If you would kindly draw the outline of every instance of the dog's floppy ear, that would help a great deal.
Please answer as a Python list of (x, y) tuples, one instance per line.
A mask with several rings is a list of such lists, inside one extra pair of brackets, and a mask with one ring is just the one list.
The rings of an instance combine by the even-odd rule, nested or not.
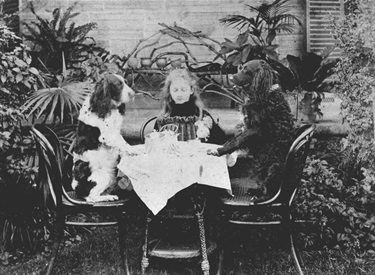
[(122, 91), (124, 87), (124, 84), (116, 75), (112, 74), (108, 74), (104, 76), (104, 90), (110, 95), (111, 99), (115, 100), (116, 101), (120, 101), (121, 95), (121, 91)]
[(96, 114), (101, 118), (105, 118), (106, 114), (108, 114), (113, 107), (109, 88), (111, 79), (106, 74), (103, 79), (95, 86), (95, 90), (93, 94), (92, 95), (90, 102), (91, 111)]

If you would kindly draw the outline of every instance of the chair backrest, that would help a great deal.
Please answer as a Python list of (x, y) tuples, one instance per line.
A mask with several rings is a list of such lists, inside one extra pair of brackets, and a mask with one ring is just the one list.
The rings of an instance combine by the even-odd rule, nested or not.
[(302, 125), (295, 131), (293, 139), (296, 140), (301, 134), (305, 132), (305, 130), (309, 129), (311, 126), (311, 124), (304, 124)]
[(44, 180), (48, 186), (51, 195), (57, 207), (62, 206), (62, 198), (66, 199), (69, 202), (74, 205), (86, 205), (91, 203), (80, 200), (76, 200), (70, 197), (64, 187), (64, 183), (71, 178), (73, 161), (73, 157), (69, 152), (65, 151), (59, 139), (53, 130), (44, 124), (37, 124), (31, 127), (31, 132), (35, 139), (37, 150), (39, 157), (39, 174), (42, 180)]
[(145, 141), (145, 137), (148, 132), (152, 132), (154, 129), (154, 125), (157, 118), (156, 116), (154, 117), (152, 117), (146, 120), (143, 124), (140, 131), (140, 137), (141, 143), (144, 143)]
[(284, 173), (283, 177), (278, 193), (272, 198), (268, 201), (262, 203), (274, 203), (291, 204), (298, 189), (300, 183), (308, 152), (309, 152), (311, 142), (316, 126), (315, 124), (311, 125), (303, 125), (296, 131), (295, 138), (292, 144), (286, 157), (285, 164)]
[(159, 131), (159, 132), (168, 131), (172, 131), (176, 133), (178, 132), (178, 128), (179, 128), (178, 124), (167, 124), (163, 126), (162, 126)]
[[(144, 143), (145, 141), (145, 137), (146, 135), (154, 130), (155, 120), (156, 122), (157, 117), (155, 116), (156, 117), (152, 117), (146, 120), (143, 124), (140, 131), (140, 137), (141, 143)], [(159, 131), (160, 132), (168, 130), (177, 133), (177, 132), (179, 128), (178, 124), (170, 123), (171, 124), (167, 124), (160, 128)]]
[(62, 195), (63, 193), (62, 186), (64, 175), (63, 176), (65, 158), (64, 158), (63, 149), (59, 140), (56, 135), (50, 133), (53, 131), (47, 126), (40, 124), (38, 124), (31, 127), (31, 133), (34, 138), (38, 155), (39, 165), (38, 175), (40, 180), (44, 182), (43, 188), (47, 189), (51, 195), (56, 206), (59, 207), (62, 205)]

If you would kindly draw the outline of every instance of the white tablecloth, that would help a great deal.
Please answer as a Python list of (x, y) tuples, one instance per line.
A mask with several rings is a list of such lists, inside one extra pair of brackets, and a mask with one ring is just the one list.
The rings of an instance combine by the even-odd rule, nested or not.
[(135, 192), (145, 204), (155, 215), (166, 205), (168, 200), (178, 192), (186, 188), (195, 183), (226, 189), (231, 195), (231, 187), (227, 165), (226, 156), (219, 157), (207, 155), (207, 149), (217, 147), (217, 145), (201, 143), (195, 144), (188, 142), (178, 142), (176, 147), (172, 150), (160, 153), (146, 154), (144, 145), (137, 145), (140, 154), (132, 156), (124, 156), (118, 165), (119, 169), (130, 178)]

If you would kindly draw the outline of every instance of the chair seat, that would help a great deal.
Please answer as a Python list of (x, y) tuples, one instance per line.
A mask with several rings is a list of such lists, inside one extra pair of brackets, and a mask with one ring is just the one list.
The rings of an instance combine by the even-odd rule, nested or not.
[(133, 192), (129, 192), (127, 193), (125, 198), (121, 198), (117, 200), (113, 201), (92, 202), (88, 202), (82, 198), (78, 197), (75, 191), (68, 191), (67, 194), (69, 197), (74, 203), (73, 203), (69, 201), (63, 196), (63, 204), (69, 206), (74, 206), (77, 204), (84, 206), (97, 207), (109, 207), (122, 206), (127, 202), (128, 202), (133, 194)]
[[(149, 256), (170, 259), (183, 259), (199, 257), (201, 256), (201, 249), (199, 239), (194, 240), (192, 237), (186, 237), (180, 236), (180, 238), (160, 239), (150, 241), (149, 248)], [(206, 239), (207, 253), (208, 254), (212, 253), (215, 250), (217, 246), (215, 242)]]
[(221, 200), (225, 205), (234, 206), (247, 206), (254, 205), (254, 196), (249, 194), (248, 191), (249, 188), (247, 187), (233, 185), (232, 188), (232, 192), (233, 196), (228, 195), (224, 197), (221, 198)]

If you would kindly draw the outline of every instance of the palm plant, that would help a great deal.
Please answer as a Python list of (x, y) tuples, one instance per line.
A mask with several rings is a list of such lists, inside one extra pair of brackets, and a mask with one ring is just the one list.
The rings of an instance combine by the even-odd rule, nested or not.
[[(227, 59), (227, 62), (236, 66), (252, 59), (259, 58), (264, 59), (268, 56), (276, 60), (277, 56), (275, 50), (278, 46), (272, 44), (278, 33), (282, 32), (291, 33), (295, 30), (294, 21), (301, 25), (301, 21), (294, 15), (289, 13), (289, 9), (286, 5), (289, 0), (276, 0), (270, 4), (264, 3), (257, 7), (246, 5), (251, 13), (255, 13), (255, 17), (248, 17), (240, 15), (230, 15), (219, 20), (223, 24), (234, 27), (239, 29), (240, 33), (235, 43), (228, 39), (222, 43), (220, 54), (230, 54)], [(246, 31), (240, 32), (244, 29)], [(249, 41), (250, 38), (252, 42)]]
[(76, 82), (73, 78), (69, 78), (69, 72), (66, 68), (64, 53), (62, 53), (62, 74), (54, 76), (56, 80), (55, 82), (57, 87), (45, 87), (49, 84), (44, 83), (44, 88), (38, 90), (26, 100), (22, 107), (23, 111), (26, 115), (26, 118), (32, 118), (32, 122), (39, 119), (43, 118), (43, 123), (74, 123), (75, 117), (83, 103), (83, 102), (92, 90), (94, 84), (90, 82)]
[(41, 89), (35, 92), (25, 103), (23, 107), (24, 111), (27, 115), (27, 119), (31, 117), (33, 122), (39, 119), (43, 119), (43, 123), (74, 123), (76, 114), (77, 114), (85, 99), (92, 89), (93, 84), (85, 82), (77, 82), (60, 77), (60, 81), (58, 87), (50, 87)]
[(37, 15), (32, 1), (28, 3), (29, 7), (31, 11), (36, 17), (38, 21), (29, 23), (23, 23), (30, 34), (24, 34), (24, 38), (33, 43), (33, 50), (37, 50), (37, 60), (38, 68), (47, 72), (56, 74), (61, 73), (62, 63), (62, 55), (63, 53), (68, 66), (72, 66), (77, 63), (84, 61), (87, 57), (87, 53), (92, 51), (96, 48), (94, 38), (87, 36), (90, 31), (96, 28), (97, 24), (91, 22), (77, 27), (73, 21), (68, 27), (68, 21), (80, 14), (78, 13), (73, 13), (73, 10), (77, 4), (77, 2), (73, 3), (63, 14), (60, 8), (54, 9), (52, 13), (52, 20), (49, 21)]

